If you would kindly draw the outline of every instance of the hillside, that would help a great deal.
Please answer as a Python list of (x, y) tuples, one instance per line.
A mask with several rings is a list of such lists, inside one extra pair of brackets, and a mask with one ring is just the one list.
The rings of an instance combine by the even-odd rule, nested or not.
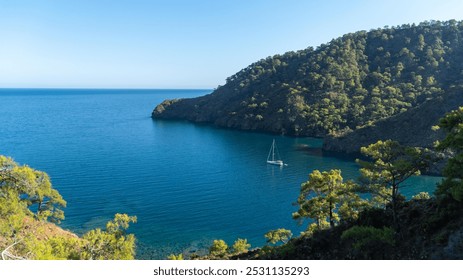
[[(38, 256), (45, 259), (51, 258), (55, 258), (55, 256), (51, 257), (48, 253), (51, 249), (43, 244), (54, 244), (54, 246), (62, 246), (61, 250), (68, 246), (76, 251), (80, 249), (78, 244), (83, 241), (75, 234), (69, 231), (67, 231), (52, 223), (44, 221), (38, 221), (30, 217), (24, 217), (22, 220), (22, 225), (16, 233), (14, 240), (0, 234), (0, 249), (4, 254), (5, 259), (22, 259), (35, 258)], [(77, 258), (76, 255), (69, 254), (67, 258)], [(65, 259), (65, 257), (60, 256), (56, 259)], [(0, 220), (0, 224), (4, 222)], [(31, 245), (34, 241), (35, 244)]]
[(388, 117), (404, 112), (444, 93), (452, 87), (463, 84), (463, 22), (453, 21), (445, 22), (432, 21), (414, 25), (405, 25), (347, 34), (315, 49), (311, 48), (266, 58), (254, 63), (228, 78), (225, 85), (217, 88), (212, 94), (192, 99), (167, 100), (157, 106), (152, 113), (153, 118), (168, 119), (181, 119), (195, 122), (210, 123), (218, 126), (248, 130), (254, 130), (298, 136), (323, 136), (356, 129)]
[[(390, 214), (380, 208), (364, 212), (357, 221), (317, 232), (312, 236), (301, 236), (292, 239), (286, 244), (274, 247), (268, 246), (230, 257), (232, 259), (252, 259), (273, 260), (282, 259), (291, 260), (295, 259), (330, 260), (369, 259), (395, 259), (404, 260), (411, 259), (416, 260), (431, 259), (435, 260), (458, 259), (463, 259), (463, 249), (461, 245), (463, 240), (463, 220), (461, 214), (462, 206), (451, 201), (439, 202), (435, 199), (426, 199), (406, 201), (402, 206), (399, 213), (404, 226), (399, 237), (376, 235), (372, 234), (392, 225), (386, 222)], [(350, 230), (355, 231), (356, 227), (358, 236), (355, 238), (348, 238), (344, 233)], [(368, 234), (362, 237), (360, 227), (367, 230)]]
[(356, 130), (337, 137), (329, 136), (324, 139), (324, 149), (329, 151), (349, 153), (360, 153), (360, 148), (365, 147), (380, 140), (385, 140), (389, 139), (400, 142), (402, 145), (421, 147), (432, 148), (435, 141), (444, 139), (444, 132), (441, 130), (433, 130), (432, 127), (438, 124), (440, 119), (448, 112), (454, 110), (463, 105), (463, 94), (459, 93), (453, 93), (451, 94), (445, 94), (439, 97), (426, 101), (422, 104), (416, 107), (386, 119), (380, 120), (371, 125), (360, 128)]

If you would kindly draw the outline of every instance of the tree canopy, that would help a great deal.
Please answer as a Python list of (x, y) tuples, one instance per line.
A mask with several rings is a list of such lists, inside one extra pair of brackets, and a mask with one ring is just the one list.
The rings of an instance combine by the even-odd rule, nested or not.
[(283, 228), (278, 228), (280, 229), (272, 230), (271, 230), (264, 235), (268, 244), (269, 243), (275, 244), (279, 242), (285, 243), (289, 241), (293, 235), (291, 231)]
[(17, 196), (28, 206), (31, 211), (34, 211), (36, 218), (43, 220), (48, 220), (52, 222), (57, 223), (64, 219), (64, 211), (61, 209), (66, 206), (66, 202), (56, 189), (52, 188), (51, 182), (49, 177), (46, 173), (33, 169), (26, 165), (19, 165), (12, 159), (4, 156), (0, 156), (0, 196), (5, 197)]
[(448, 113), (445, 117), (440, 120), (439, 127), (443, 129), (448, 133), (444, 140), (437, 144), (437, 148), (440, 150), (449, 150), (454, 153), (453, 157), (449, 159), (448, 163), (443, 172), (445, 178), (437, 190), (437, 194), (442, 195), (449, 195), (458, 201), (463, 201), (463, 106), (458, 109)]
[(357, 186), (352, 181), (344, 182), (340, 170), (333, 170), (321, 172), (315, 169), (309, 176), (309, 180), (301, 185), (301, 190), (297, 202), (299, 208), (297, 212), (293, 213), (293, 218), (299, 220), (309, 218), (316, 222), (308, 227), (310, 232), (314, 229), (322, 229), (328, 227), (333, 227), (341, 220), (348, 220), (357, 216), (360, 209), (366, 206), (366, 202), (361, 199), (355, 192)]
[(126, 214), (116, 214), (113, 220), (109, 221), (106, 226), (106, 231), (98, 228), (85, 233), (83, 237), (84, 243), (82, 255), (82, 259), (101, 260), (129, 260), (134, 258), (135, 252), (135, 238), (133, 234), (126, 234), (126, 230), (129, 226), (129, 223), (135, 223), (138, 219), (134, 216), (129, 216)]
[(421, 170), (425, 170), (429, 166), (431, 159), (426, 150), (414, 147), (407, 147), (402, 145), (395, 141), (389, 140), (384, 141), (379, 141), (366, 147), (362, 147), (361, 151), (365, 156), (369, 157), (371, 161), (357, 160), (361, 167), (360, 171), (361, 175), (361, 180), (369, 192), (372, 193), (377, 202), (385, 206), (390, 203), (392, 206), (393, 216), (395, 225), (398, 226), (397, 215), (397, 208), (400, 198), (399, 188), (402, 187), (402, 183), (410, 177), (414, 175), (419, 175)]

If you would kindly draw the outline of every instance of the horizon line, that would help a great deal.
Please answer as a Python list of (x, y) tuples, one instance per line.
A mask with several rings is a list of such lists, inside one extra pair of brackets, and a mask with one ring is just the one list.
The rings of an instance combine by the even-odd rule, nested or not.
[(139, 87), (141, 88), (136, 87), (130, 88), (132, 87), (122, 87), (118, 88), (106, 87), (0, 87), (0, 90), (16, 89), (21, 90), (35, 89), (36, 90), (214, 90), (217, 88), (183, 88), (185, 87), (177, 88), (163, 88)]

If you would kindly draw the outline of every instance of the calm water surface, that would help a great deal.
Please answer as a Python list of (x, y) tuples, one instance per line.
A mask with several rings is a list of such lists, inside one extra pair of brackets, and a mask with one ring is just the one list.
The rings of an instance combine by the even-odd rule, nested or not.
[[(309, 152), (299, 149), (307, 145), (313, 149), (321, 146), (321, 139), (284, 137), (222, 129), (185, 122), (152, 120), (150, 114), (155, 105), (168, 98), (192, 97), (207, 94), (210, 90), (57, 90), (37, 89), (33, 90), (3, 89), (0, 93), (0, 154), (11, 156), (18, 162), (46, 172), (51, 176), (53, 184), (68, 202), (62, 226), (80, 234), (96, 227), (101, 227), (118, 212), (138, 216), (138, 222), (129, 229), (138, 239), (138, 258), (165, 258), (169, 253), (191, 252), (209, 246), (213, 239), (223, 239), (230, 243), (239, 238), (246, 238), (254, 247), (265, 244), (264, 235), (267, 231), (282, 227), (291, 229), (296, 235), (305, 228), (292, 221), (291, 214), (297, 209), (292, 204), (296, 201), (301, 183), (307, 180), (307, 175), (314, 169), (327, 170), (335, 168), (342, 169), (344, 178), (355, 179), (358, 175), (357, 167), (353, 159), (328, 157), (317, 151)], [(432, 192), (440, 178), (423, 176), (410, 179), (404, 192), (409, 195), (422, 191)], [(265, 161), (273, 138), (275, 137), (282, 159), (290, 165), (283, 168), (267, 165)]]

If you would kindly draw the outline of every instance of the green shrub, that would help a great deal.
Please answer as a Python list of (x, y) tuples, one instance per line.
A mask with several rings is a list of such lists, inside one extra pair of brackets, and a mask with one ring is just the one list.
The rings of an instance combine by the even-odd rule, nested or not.
[(251, 246), (247, 241), (247, 239), (237, 239), (233, 245), (232, 248), (232, 252), (236, 254), (239, 253), (244, 253), (248, 251)]
[(209, 249), (209, 253), (211, 256), (218, 257), (222, 257), (226, 255), (228, 248), (228, 246), (224, 240), (214, 240), (212, 245)]

